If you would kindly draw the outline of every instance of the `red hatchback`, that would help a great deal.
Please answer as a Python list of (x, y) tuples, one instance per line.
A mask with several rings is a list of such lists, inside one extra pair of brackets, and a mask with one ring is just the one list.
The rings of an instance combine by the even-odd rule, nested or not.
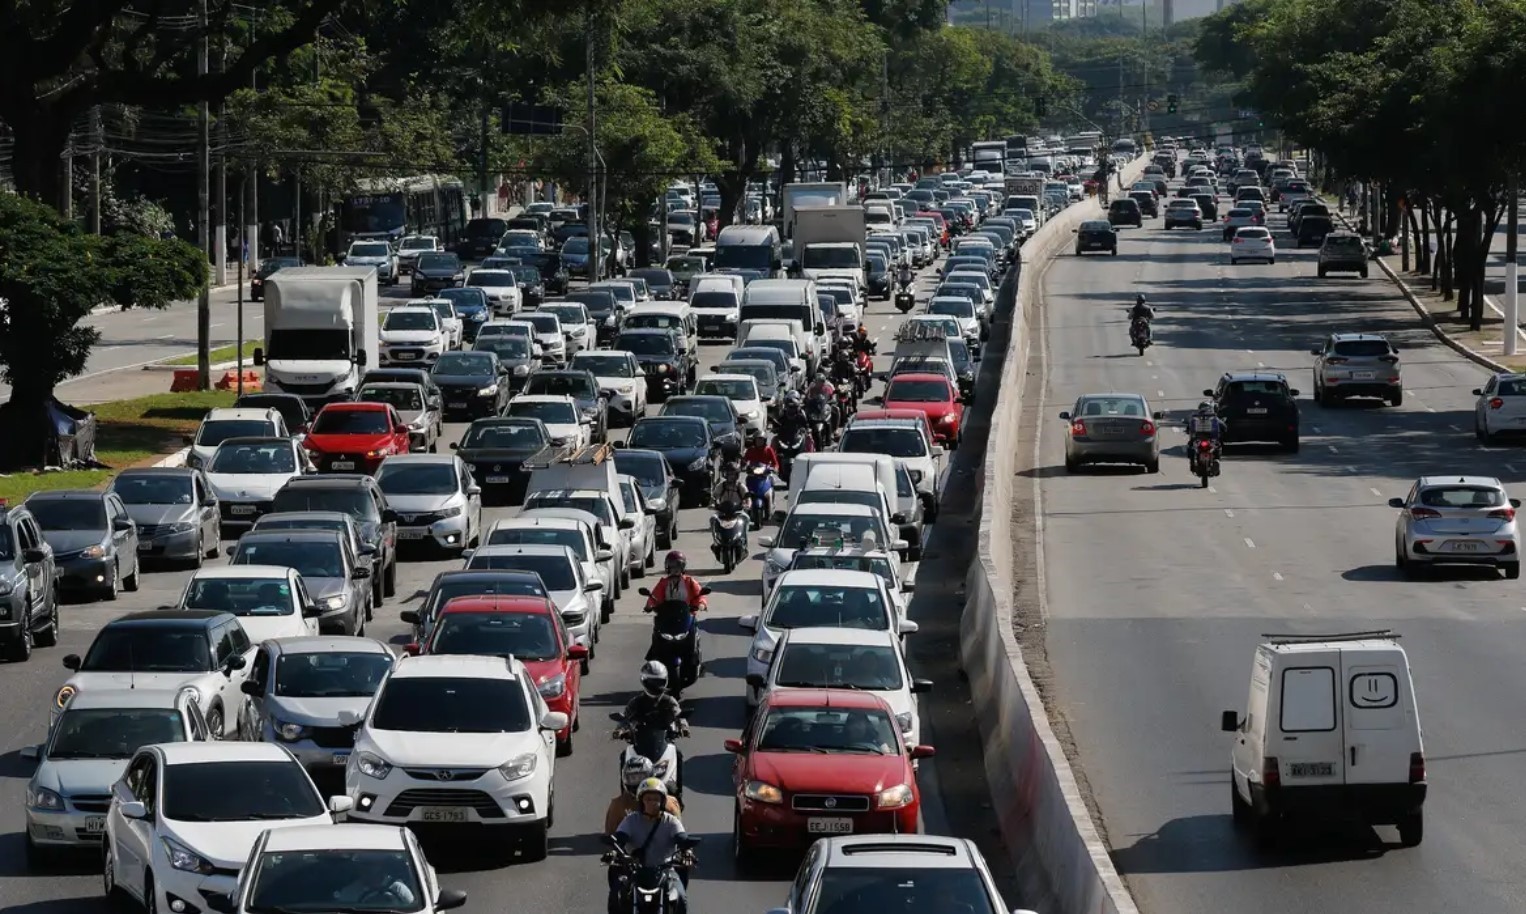
[(394, 408), (389, 404), (369, 402), (340, 402), (325, 405), (314, 419), (303, 443), (320, 472), (360, 472), (373, 474), (388, 456), (410, 453), (410, 437), (407, 427)]
[(914, 410), (925, 415), (932, 428), (936, 440), (953, 448), (958, 446), (964, 407), (953, 384), (945, 376), (928, 373), (904, 373), (891, 377), (882, 401), (885, 410)]
[(893, 712), (883, 699), (871, 693), (825, 689), (781, 689), (767, 693), (742, 738), (725, 740), (726, 750), (737, 755), (734, 767), (736, 806), (734, 838), (739, 856), (752, 848), (803, 848), (821, 836), (872, 833), (913, 834), (919, 831), (920, 794), (912, 761), (934, 755), (932, 746), (905, 746)]
[(417, 645), (409, 645), (408, 653), (513, 656), (523, 663), (549, 710), (567, 714), (568, 726), (557, 734), (557, 750), (560, 755), (572, 754), (572, 732), (577, 729), (582, 663), (588, 656), (587, 648), (573, 643), (554, 604), (546, 598), (525, 596), (470, 596), (453, 598), (443, 606), (421, 651)]

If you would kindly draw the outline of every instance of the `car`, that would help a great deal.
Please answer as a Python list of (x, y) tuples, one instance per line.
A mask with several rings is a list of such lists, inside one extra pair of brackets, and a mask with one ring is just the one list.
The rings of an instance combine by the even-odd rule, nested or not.
[(1199, 231), (1203, 228), (1204, 215), (1196, 202), (1190, 199), (1177, 199), (1169, 202), (1166, 207), (1164, 217), (1164, 228), (1168, 230), (1178, 226), (1189, 227)]
[(417, 653), (426, 656), (472, 655), (513, 658), (521, 662), (548, 709), (563, 714), (569, 723), (556, 733), (558, 756), (572, 755), (574, 727), (578, 725), (581, 679), (588, 669), (589, 647), (574, 642), (554, 602), (538, 596), (458, 596), (440, 608), (427, 641), (417, 646)]
[(585, 305), (579, 302), (551, 302), (542, 305), (537, 310), (543, 313), (555, 315), (558, 319), (566, 339), (569, 354), (574, 357), (582, 351), (595, 349), (599, 321), (595, 321)]
[(491, 316), (491, 308), (489, 300), (483, 289), (472, 287), (453, 287), (439, 290), (435, 293), (437, 297), (451, 302), (462, 324), (462, 345), (474, 342), (481, 327)]
[(217, 407), (210, 410), (202, 420), (195, 434), (184, 438), (189, 450), (186, 457), (186, 465), (194, 468), (203, 467), (217, 446), (227, 439), (237, 437), (291, 437), (281, 412), (269, 407), (246, 409)]
[(588, 580), (601, 580), (604, 584), (600, 603), (603, 622), (607, 621), (614, 611), (616, 595), (620, 592), (622, 571), (613, 548), (600, 543), (604, 536), (599, 518), (585, 511), (568, 508), (540, 508), (527, 511), (516, 517), (496, 521), (484, 539), (483, 546), (512, 545), (561, 545), (570, 549), (584, 567), (584, 577)]
[(1159, 193), (1150, 191), (1131, 191), (1128, 196), (1136, 202), (1142, 217), (1154, 218), (1160, 216), (1160, 209), (1158, 201)]
[(253, 301), (264, 301), (264, 284), (269, 277), (284, 268), (304, 266), (302, 260), (296, 257), (270, 257), (263, 260), (258, 270), (251, 276), (249, 284), (250, 296)]
[(242, 628), (252, 641), (257, 643), (272, 638), (318, 634), (318, 618), (327, 607), (313, 600), (299, 572), (290, 566), (245, 564), (199, 569), (187, 582), (175, 604), (164, 609), (220, 611), (238, 617)]
[(1074, 252), (1077, 257), (1088, 251), (1102, 251), (1117, 256), (1117, 233), (1114, 222), (1105, 220), (1087, 220), (1074, 230), (1077, 236)]
[(318, 631), (327, 634), (361, 635), (374, 610), (369, 579), (372, 564), (354, 553), (346, 535), (336, 530), (269, 530), (245, 533), (228, 551), (231, 565), (285, 566), (300, 573), (302, 586), (309, 598), (302, 606), (317, 608)]
[(380, 368), (370, 369), (365, 372), (357, 386), (361, 388), (369, 384), (378, 383), (411, 383), (423, 386), (428, 396), (428, 403), (431, 409), (438, 411), (443, 408), (442, 394), (427, 366), (419, 366)]
[(1270, 264), (1276, 264), (1276, 246), (1272, 234), (1268, 229), (1258, 226), (1250, 226), (1236, 230), (1230, 241), (1230, 264), (1237, 264), (1245, 260), (1263, 260)]
[(212, 739), (222, 739), (237, 734), (239, 702), (237, 695), (244, 677), (251, 642), (237, 618), (225, 612), (200, 610), (154, 610), (126, 614), (107, 623), (98, 631), (85, 655), (69, 654), (61, 662), (72, 674), (55, 693), (50, 710), (50, 728), (75, 694), (120, 688), (126, 683), (135, 688), (183, 690), (193, 695), (206, 721)]
[(417, 454), (392, 456), (383, 461), (376, 475), (377, 483), (397, 517), (397, 535), (400, 542), (412, 543), (458, 554), (478, 543), (482, 530), (482, 490), (473, 479), (469, 465), (456, 454), (434, 455)]
[(1300, 424), (1297, 404), (1298, 390), (1290, 388), (1286, 376), (1280, 372), (1265, 369), (1255, 371), (1225, 372), (1214, 389), (1204, 389), (1203, 395), (1212, 399), (1219, 417), (1224, 420), (1223, 443), (1276, 441), (1288, 452), (1297, 452), (1300, 444)]
[(1397, 346), (1381, 334), (1337, 333), (1328, 336), (1322, 345), (1311, 348), (1309, 353), (1316, 357), (1313, 368), (1314, 400), (1322, 405), (1331, 407), (1351, 397), (1375, 397), (1396, 407), (1403, 404), (1402, 366)]
[(1472, 392), (1477, 398), (1475, 405), (1475, 435), (1482, 443), (1491, 444), (1506, 436), (1517, 436), (1526, 432), (1526, 374), (1511, 372), (1502, 372), (1492, 375), (1482, 388), (1474, 388)]
[(216, 557), (221, 536), (221, 520), (218, 501), (203, 471), (188, 467), (144, 467), (121, 470), (106, 489), (120, 499), (138, 529), (138, 557), (152, 561), (187, 562), (198, 569), (205, 558)]
[(447, 570), (436, 575), (427, 591), (419, 591), (420, 601), (416, 610), (405, 610), (399, 614), (402, 621), (411, 626), (411, 642), (422, 643), (428, 638), (435, 618), (441, 607), (454, 598), (465, 596), (491, 596), (495, 595), (549, 597), (549, 593), (544, 582), (537, 573), (508, 569)]
[(903, 576), (907, 570), (896, 551), (873, 544), (846, 543), (809, 546), (796, 551), (785, 571), (820, 569), (844, 571), (865, 571), (879, 576), (884, 582), (898, 618), (907, 618), (907, 596), (915, 591), (915, 582)]
[(680, 483), (659, 451), (626, 446), (616, 450), (614, 456), (617, 474), (630, 477), (635, 483), (647, 510), (652, 512), (655, 523), (655, 544), (658, 549), (670, 549), (678, 536), (677, 521), (677, 508), (680, 496)]
[(320, 472), (348, 473), (358, 471), (370, 474), (376, 470), (387, 457), (412, 452), (412, 433), (394, 406), (385, 403), (363, 402), (336, 402), (325, 405), (314, 420), (312, 430), (303, 442), (311, 461)]
[(326, 802), (300, 763), (286, 749), (271, 743), (198, 741), (154, 744), (138, 750), (113, 788), (103, 841), (103, 884), (109, 902), (128, 896), (149, 912), (202, 907), (205, 893), (227, 893), (235, 889), (238, 873), (260, 833), (295, 826), (329, 825), (352, 806), (348, 797), (332, 797)]
[(439, 252), (425, 252), (418, 256), (411, 274), (410, 295), (418, 296), (441, 289), (462, 285), (465, 278), (465, 270), (459, 257), (455, 253)]
[(568, 397), (574, 401), (585, 432), (583, 444), (601, 444), (607, 441), (609, 424), (608, 400), (602, 393), (598, 378), (590, 371), (567, 368), (535, 371), (528, 378), (522, 392), (516, 399), (531, 396)]
[(609, 424), (629, 426), (646, 413), (648, 392), (640, 364), (632, 352), (616, 350), (586, 350), (573, 356), (569, 368), (574, 371), (591, 373), (595, 378), (600, 395), (606, 402)]
[(924, 313), (928, 315), (948, 317), (956, 321), (960, 331), (959, 335), (974, 351), (978, 352), (981, 344), (988, 334), (987, 325), (981, 318), (974, 302), (966, 295), (945, 294), (946, 287), (940, 287), (926, 306)]
[(386, 315), (382, 322), (379, 335), (378, 361), (381, 368), (416, 365), (429, 366), (450, 348), (450, 334), (434, 308), (424, 305), (393, 308)]
[(298, 477), (288, 482), (276, 495), (271, 508), (271, 514), (294, 512), (341, 512), (353, 518), (360, 536), (360, 555), (368, 558), (372, 569), (372, 606), (379, 606), (385, 597), (395, 595), (397, 575), (396, 515), (386, 504), (385, 498), (372, 476), (359, 474), (331, 474), (318, 476)]
[(1416, 575), (1422, 568), (1454, 564), (1491, 566), (1500, 569), (1508, 579), (1519, 579), (1522, 537), (1516, 514), (1522, 502), (1509, 497), (1501, 481), (1493, 477), (1461, 475), (1419, 477), (1405, 497), (1389, 499), (1389, 506), (1399, 510), (1395, 531), (1395, 565), (1404, 576)]
[[(541, 543), (517, 543), (481, 547), (466, 556), (466, 570), (509, 570), (530, 572), (539, 575), (547, 591), (547, 597), (556, 604), (565, 626), (575, 641), (588, 648), (590, 660), (594, 657), (602, 623), (604, 581), (586, 576), (583, 563), (572, 549), (565, 545)], [(618, 553), (615, 558), (617, 568), (623, 564)]]
[(439, 410), (431, 405), (427, 391), (420, 385), (407, 382), (375, 382), (361, 386), (354, 397), (357, 402), (380, 403), (388, 404), (395, 408), (402, 422), (406, 424), (410, 440), (410, 452), (431, 453), (438, 449), (438, 442), (443, 430), (443, 418)]
[(898, 552), (906, 550), (910, 544), (893, 536), (882, 510), (860, 504), (820, 503), (793, 505), (781, 523), (778, 534), (761, 536), (757, 543), (764, 549), (762, 575), (763, 593), (765, 600), (771, 595), (777, 580), (790, 566), (795, 552), (800, 549), (828, 545), (842, 546), (850, 544), (866, 548), (885, 548)]
[(294, 530), (331, 530), (341, 532), (350, 543), (350, 547), (372, 571), (373, 585), (373, 606), (382, 603), (379, 581), (383, 571), (379, 549), (365, 540), (361, 523), (357, 518), (345, 513), (334, 511), (293, 511), (263, 515), (255, 524), (253, 531)]
[(452, 298), (438, 296), (408, 302), (404, 307), (428, 307), (435, 311), (445, 335), (447, 351), (458, 348), (463, 344), (464, 334), (464, 321), (457, 312)]
[(465, 281), (467, 287), (481, 289), (488, 299), (490, 311), (494, 317), (508, 317), (519, 313), (525, 306), (518, 282), (518, 275), (513, 269), (505, 267), (494, 269), (479, 268), (472, 271)]
[(514, 318), (514, 322), (528, 324), (532, 329), (532, 337), (542, 348), (542, 361), (546, 366), (556, 368), (564, 367), (570, 358), (566, 335), (563, 330), (560, 319), (554, 314), (537, 311), (522, 312)]
[(668, 415), (638, 419), (625, 442), (626, 447), (650, 450), (661, 454), (678, 486), (679, 507), (711, 504), (715, 484), (720, 443), (714, 436), (707, 419), (690, 415)]
[(420, 256), (426, 253), (442, 252), (444, 248), (437, 236), (429, 235), (409, 235), (399, 239), (397, 253), (397, 260), (400, 273), (407, 275), (412, 273)]
[(1322, 278), (1333, 272), (1356, 272), (1363, 278), (1367, 278), (1369, 271), (1369, 261), (1367, 249), (1361, 236), (1351, 232), (1341, 231), (1333, 231), (1325, 236), (1319, 249), (1317, 265), (1318, 276)]
[(1204, 222), (1218, 222), (1218, 200), (1216, 195), (1210, 191), (1205, 193), (1197, 192), (1190, 194), (1188, 198), (1197, 203), (1201, 211)]
[(1257, 225), (1255, 213), (1250, 209), (1244, 207), (1235, 206), (1224, 215), (1222, 238), (1225, 243), (1230, 243), (1240, 228), (1253, 227)]
[(0, 621), (0, 650), (9, 662), (24, 662), (30, 659), (34, 646), (50, 647), (56, 644), (60, 631), (57, 578), (54, 552), (43, 537), (36, 519), (24, 505), (9, 505), (0, 498), (0, 608), (4, 613), (4, 621)]
[(382, 285), (398, 285), (400, 272), (398, 256), (390, 244), (384, 240), (358, 240), (353, 242), (341, 259), (343, 265), (351, 267), (371, 267), (376, 270), (378, 283)]
[[(474, 342), (470, 351), (491, 353), (497, 357), (499, 365), (503, 367), (508, 391), (510, 396), (522, 389), (530, 373), (541, 365), (539, 347), (528, 333), (499, 332), (489, 333), (492, 323), (483, 326), (482, 331)], [(522, 329), (527, 325), (515, 324), (513, 329)]]
[(626, 329), (619, 332), (611, 344), (612, 349), (632, 352), (641, 365), (648, 387), (648, 395), (651, 400), (661, 401), (673, 395), (682, 393), (695, 369), (697, 363), (692, 352), (682, 342), (677, 334), (667, 330), (653, 329)]
[[(861, 891), (901, 911), (951, 907), (974, 914), (1002, 914), (1006, 909), (1002, 896), (975, 842), (967, 838), (914, 834), (834, 835), (819, 838), (807, 849), (782, 908), (775, 909), (776, 914), (826, 914), (853, 906)], [(1010, 914), (1036, 914), (1032, 910), (1014, 909)]]
[(220, 531), (236, 533), (247, 529), (269, 510), (275, 494), (288, 480), (316, 469), (298, 439), (285, 438), (247, 437), (226, 439), (214, 452), (207, 463), (205, 476), (220, 511)]
[(792, 357), (780, 349), (771, 346), (751, 345), (736, 348), (727, 353), (724, 358), (725, 363), (732, 363), (759, 360), (767, 362), (773, 366), (776, 380), (780, 390), (780, 400), (788, 391), (801, 389), (804, 384), (804, 360)]
[(1330, 217), (1311, 215), (1300, 219), (1295, 234), (1295, 247), (1300, 249), (1310, 245), (1322, 247), (1324, 238), (1334, 231), (1334, 224)]
[[(487, 826), (506, 837), (478, 836), (509, 851), (517, 845), (523, 860), (543, 860), (546, 856), (555, 762), (555, 734), (569, 726), (567, 715), (548, 709), (521, 660), (479, 656), (437, 655), (403, 658), (390, 671), (364, 715), (347, 715), (347, 724), (358, 725), (355, 747), (346, 769), (346, 788), (354, 803), (351, 820), (397, 825), (412, 824)], [(449, 786), (422, 786), (410, 771), (451, 771)]]
[(505, 413), (505, 417), (530, 418), (538, 419), (546, 426), (552, 446), (565, 447), (574, 450), (588, 446), (592, 421), (583, 416), (575, 399), (565, 395), (534, 395), (520, 394), (510, 400)]
[(1129, 225), (1136, 227), (1142, 227), (1143, 215), (1138, 201), (1130, 197), (1116, 198), (1108, 203), (1107, 220), (1112, 226)]
[(507, 504), (517, 505), (523, 502), (529, 477), (525, 463), (551, 459), (569, 451), (565, 446), (552, 444), (550, 431), (541, 419), (528, 416), (516, 416), (475, 420), (464, 433), (460, 442), (452, 445), (458, 456), (471, 467), (473, 480), (482, 490), (483, 505)]
[(1305, 218), (1315, 218), (1334, 219), (1329, 206), (1317, 200), (1311, 199), (1295, 203), (1290, 209), (1287, 221), (1290, 231), (1296, 235), (1299, 231)]
[(1142, 395), (1127, 393), (1097, 393), (1080, 396), (1071, 410), (1059, 413), (1059, 418), (1069, 423), (1065, 444), (1065, 467), (1068, 472), (1077, 472), (1083, 465), (1098, 463), (1121, 463), (1142, 465), (1148, 473), (1159, 473), (1160, 441), (1158, 422), (1164, 414), (1151, 410), (1148, 402)]
[(942, 483), (940, 469), (945, 450), (935, 443), (931, 426), (924, 412), (909, 410), (861, 410), (850, 419), (835, 449), (843, 453), (882, 454), (888, 455), (905, 464), (912, 483), (921, 500), (926, 522), (936, 521)]
[(738, 412), (739, 404), (726, 394), (696, 394), (676, 396), (665, 401), (659, 417), (684, 416), (703, 418), (708, 423), (713, 442), (720, 448), (730, 444), (740, 447), (743, 442), (743, 425), (746, 420)]
[(964, 408), (956, 388), (956, 383), (941, 375), (922, 372), (910, 372), (894, 375), (888, 382), (880, 403), (884, 409), (915, 410), (925, 414), (933, 429), (937, 442), (955, 450), (959, 444)]
[(305, 433), (311, 421), (312, 413), (303, 397), (294, 394), (270, 392), (247, 393), (237, 398), (232, 407), (236, 409), (275, 409), (283, 418), (287, 432), (295, 436), (299, 436)]
[(905, 744), (890, 707), (877, 694), (840, 689), (783, 689), (766, 696), (741, 739), (726, 739), (724, 749), (737, 756), (733, 769), (736, 808), (733, 821), (737, 860), (747, 861), (752, 851), (764, 848), (805, 848), (822, 835), (852, 833), (915, 834), (919, 831), (920, 795), (912, 762), (934, 755), (931, 746)]
[(675, 276), (670, 270), (662, 268), (639, 268), (631, 270), (627, 275), (628, 278), (644, 280), (651, 291), (654, 300), (674, 300), (678, 299), (677, 280)]
[(656, 566), (656, 536), (658, 505), (644, 498), (639, 481), (633, 477), (622, 474), (616, 478), (626, 518), (634, 519), (634, 526), (629, 530), (630, 542), (631, 574), (635, 577), (645, 577), (648, 570)]
[(138, 591), (141, 576), (137, 529), (120, 497), (110, 492), (60, 489), (33, 493), (23, 503), (52, 553), (57, 590), (91, 594), (107, 600), (116, 600), (121, 590)]
[(506, 405), (510, 396), (510, 381), (509, 368), (491, 351), (446, 352), (431, 368), (431, 374), (440, 388), (444, 399), (444, 417), (473, 419), (483, 416), (498, 416)]

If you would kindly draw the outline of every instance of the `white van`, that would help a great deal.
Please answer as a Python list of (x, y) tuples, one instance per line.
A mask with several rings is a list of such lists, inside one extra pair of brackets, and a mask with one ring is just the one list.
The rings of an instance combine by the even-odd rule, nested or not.
[(827, 327), (819, 315), (816, 284), (810, 279), (765, 280), (754, 280), (746, 287), (739, 315), (739, 322), (760, 319), (799, 321), (804, 337), (804, 353), (808, 371), (814, 373), (824, 358), (829, 344)]
[(689, 304), (695, 316), (700, 338), (733, 338), (736, 333), (740, 307), (746, 284), (742, 277), (734, 274), (702, 274), (693, 278), (690, 283)]
[(637, 304), (621, 321), (621, 329), (641, 329), (646, 328), (672, 330), (682, 328), (687, 347), (692, 351), (697, 345), (698, 323), (693, 310), (687, 303), (666, 301)]
[(1426, 767), (1408, 658), (1392, 632), (1376, 631), (1337, 635), (1269, 636), (1256, 650), (1246, 712), (1223, 711), (1220, 729), (1235, 735), (1232, 750), (1232, 810), (1236, 822), (1255, 822), (1259, 838), (1273, 839), (1284, 820), (1355, 818), (1372, 825), (1396, 825), (1402, 845), (1416, 847), (1423, 837), (1422, 807), (1427, 793)]
[[(792, 507), (815, 504), (860, 505), (869, 508), (879, 514), (889, 530), (897, 530), (903, 519), (896, 509), (897, 499), (896, 489), (885, 489), (878, 479), (875, 466), (868, 464), (818, 464), (809, 468), (804, 480), (792, 469), (790, 502)], [(896, 540), (905, 546), (895, 549), (903, 561), (908, 560), (910, 541)], [(778, 511), (774, 519), (783, 522), (785, 512)]]

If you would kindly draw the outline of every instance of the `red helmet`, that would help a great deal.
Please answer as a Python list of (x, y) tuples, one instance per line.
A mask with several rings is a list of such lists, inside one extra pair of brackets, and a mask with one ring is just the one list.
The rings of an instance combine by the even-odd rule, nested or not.
[(671, 575), (678, 574), (682, 574), (686, 571), (687, 561), (685, 554), (677, 550), (673, 550), (668, 553), (664, 560), (664, 568), (666, 573)]

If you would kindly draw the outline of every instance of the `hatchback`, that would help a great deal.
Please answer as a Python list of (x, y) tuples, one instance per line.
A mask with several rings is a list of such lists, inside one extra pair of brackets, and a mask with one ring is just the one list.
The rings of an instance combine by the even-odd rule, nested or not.
[(1276, 264), (1276, 246), (1269, 229), (1257, 226), (1250, 226), (1236, 230), (1231, 240), (1230, 259), (1231, 264), (1237, 264), (1244, 260), (1263, 260), (1270, 264)]
[(1500, 481), (1494, 477), (1456, 476), (1419, 478), (1406, 497), (1389, 499), (1389, 506), (1399, 510), (1395, 532), (1395, 564), (1406, 576), (1414, 574), (1420, 567), (1447, 564), (1485, 565), (1502, 569), (1509, 580), (1520, 576), (1521, 537), (1516, 515), (1521, 502), (1508, 496)]
[(1526, 375), (1518, 373), (1499, 373), (1491, 377), (1484, 387), (1475, 389), (1471, 392), (1478, 398), (1475, 404), (1475, 433), (1481, 442), (1492, 443), (1503, 435), (1518, 435), (1526, 431)]

